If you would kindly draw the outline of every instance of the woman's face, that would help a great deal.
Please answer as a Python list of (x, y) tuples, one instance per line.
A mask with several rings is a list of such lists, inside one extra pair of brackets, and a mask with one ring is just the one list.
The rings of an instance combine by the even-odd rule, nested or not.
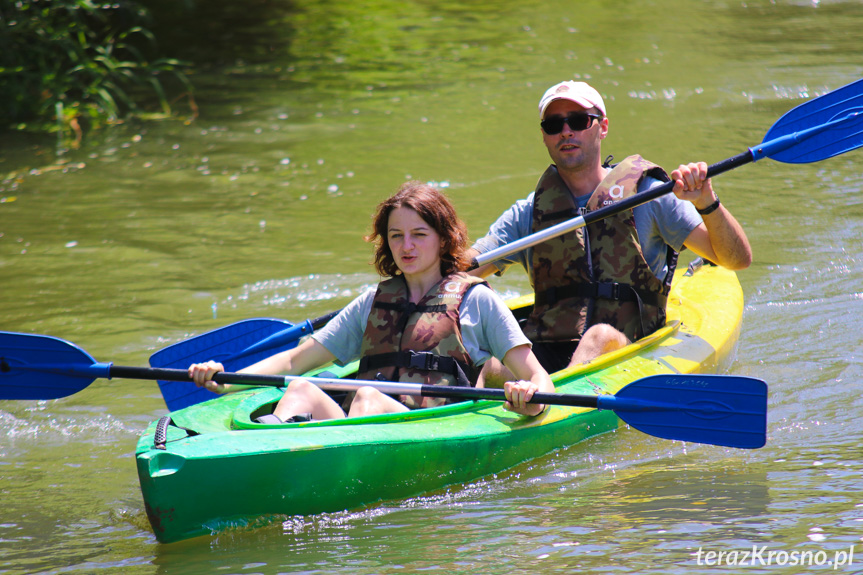
[(439, 234), (412, 209), (399, 206), (391, 211), (388, 220), (387, 240), (395, 262), (407, 279), (415, 278), (422, 279), (428, 274), (440, 276), (440, 258), (443, 242)]

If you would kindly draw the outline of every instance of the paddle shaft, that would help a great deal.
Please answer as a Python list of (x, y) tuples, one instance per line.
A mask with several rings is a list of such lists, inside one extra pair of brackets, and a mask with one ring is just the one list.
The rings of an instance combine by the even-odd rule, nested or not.
[[(235, 384), (282, 387), (295, 379), (305, 379), (324, 389), (335, 391), (354, 391), (362, 387), (373, 387), (386, 394), (395, 395), (418, 395), (444, 398), (506, 401), (505, 392), (500, 389), (495, 389), (415, 384), (366, 380), (345, 380), (334, 378), (326, 378), (299, 376), (283, 376), (220, 372), (213, 375), (213, 381), (222, 384)], [(177, 381), (192, 381), (186, 370), (158, 368), (149, 368), (109, 365), (107, 378), (120, 378)], [(543, 393), (538, 391), (528, 403), (549, 404), (596, 408), (599, 396), (569, 394)]]
[[(431, 385), (365, 380), (360, 380), (298, 376), (265, 375), (225, 372), (218, 372), (212, 378), (216, 383), (279, 387), (286, 386), (291, 380), (304, 379), (324, 389), (334, 391), (354, 391), (362, 387), (373, 387), (383, 393), (393, 395), (418, 395), (454, 399), (507, 401), (503, 389), (495, 389)], [(108, 364), (93, 364), (108, 370), (100, 377), (192, 382), (187, 371), (178, 369), (134, 367)], [(569, 394), (545, 393), (537, 392), (528, 403), (550, 404), (592, 408), (598, 407), (598, 396)]]
[[(472, 269), (490, 263), (587, 225), (646, 203), (671, 192), (674, 186), (674, 181), (669, 181), (619, 201), (606, 207), (592, 211), (529, 235), (500, 247), (476, 256), (472, 263)], [(751, 149), (747, 151), (712, 165), (708, 167), (707, 176), (713, 177), (756, 160)]]

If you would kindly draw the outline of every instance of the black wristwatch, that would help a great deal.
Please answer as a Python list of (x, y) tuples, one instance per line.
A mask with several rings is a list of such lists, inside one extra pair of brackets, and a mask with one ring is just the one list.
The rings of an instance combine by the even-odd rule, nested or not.
[(715, 211), (720, 205), (720, 200), (717, 198), (715, 202), (705, 208), (701, 209), (696, 208), (698, 213), (703, 216), (711, 213)]

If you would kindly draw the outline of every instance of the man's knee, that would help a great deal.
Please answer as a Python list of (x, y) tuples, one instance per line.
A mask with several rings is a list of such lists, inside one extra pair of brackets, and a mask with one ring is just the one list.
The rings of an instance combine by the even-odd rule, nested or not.
[(626, 346), (630, 343), (627, 337), (621, 332), (609, 324), (596, 324), (586, 331), (574, 353), (570, 365), (574, 365), (588, 362), (603, 354), (611, 352)]
[(586, 341), (595, 344), (604, 344), (608, 342), (627, 344), (628, 340), (624, 334), (609, 324), (602, 323), (592, 326), (587, 330), (582, 338), (582, 342)]

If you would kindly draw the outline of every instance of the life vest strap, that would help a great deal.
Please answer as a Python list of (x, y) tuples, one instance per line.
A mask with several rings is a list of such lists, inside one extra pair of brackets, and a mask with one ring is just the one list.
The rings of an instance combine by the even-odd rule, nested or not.
[(423, 313), (441, 313), (446, 311), (447, 307), (445, 304), (437, 305), (418, 305), (412, 302), (405, 303), (403, 302), (376, 302), (373, 304), (374, 308), (382, 309), (412, 313), (418, 312)]
[(453, 375), (457, 380), (460, 386), (472, 386), (471, 382), (465, 373), (470, 368), (452, 357), (438, 355), (430, 352), (418, 352), (410, 350), (404, 351), (384, 353), (363, 357), (360, 361), (358, 373), (389, 367), (394, 367), (402, 369), (413, 369), (425, 371), (437, 371)]
[(561, 300), (578, 297), (596, 299), (606, 299), (624, 302), (635, 302), (664, 308), (667, 298), (667, 294), (659, 294), (637, 290), (630, 285), (613, 282), (596, 282), (587, 284), (573, 284), (566, 286), (555, 286), (535, 294), (535, 304), (553, 306)]

